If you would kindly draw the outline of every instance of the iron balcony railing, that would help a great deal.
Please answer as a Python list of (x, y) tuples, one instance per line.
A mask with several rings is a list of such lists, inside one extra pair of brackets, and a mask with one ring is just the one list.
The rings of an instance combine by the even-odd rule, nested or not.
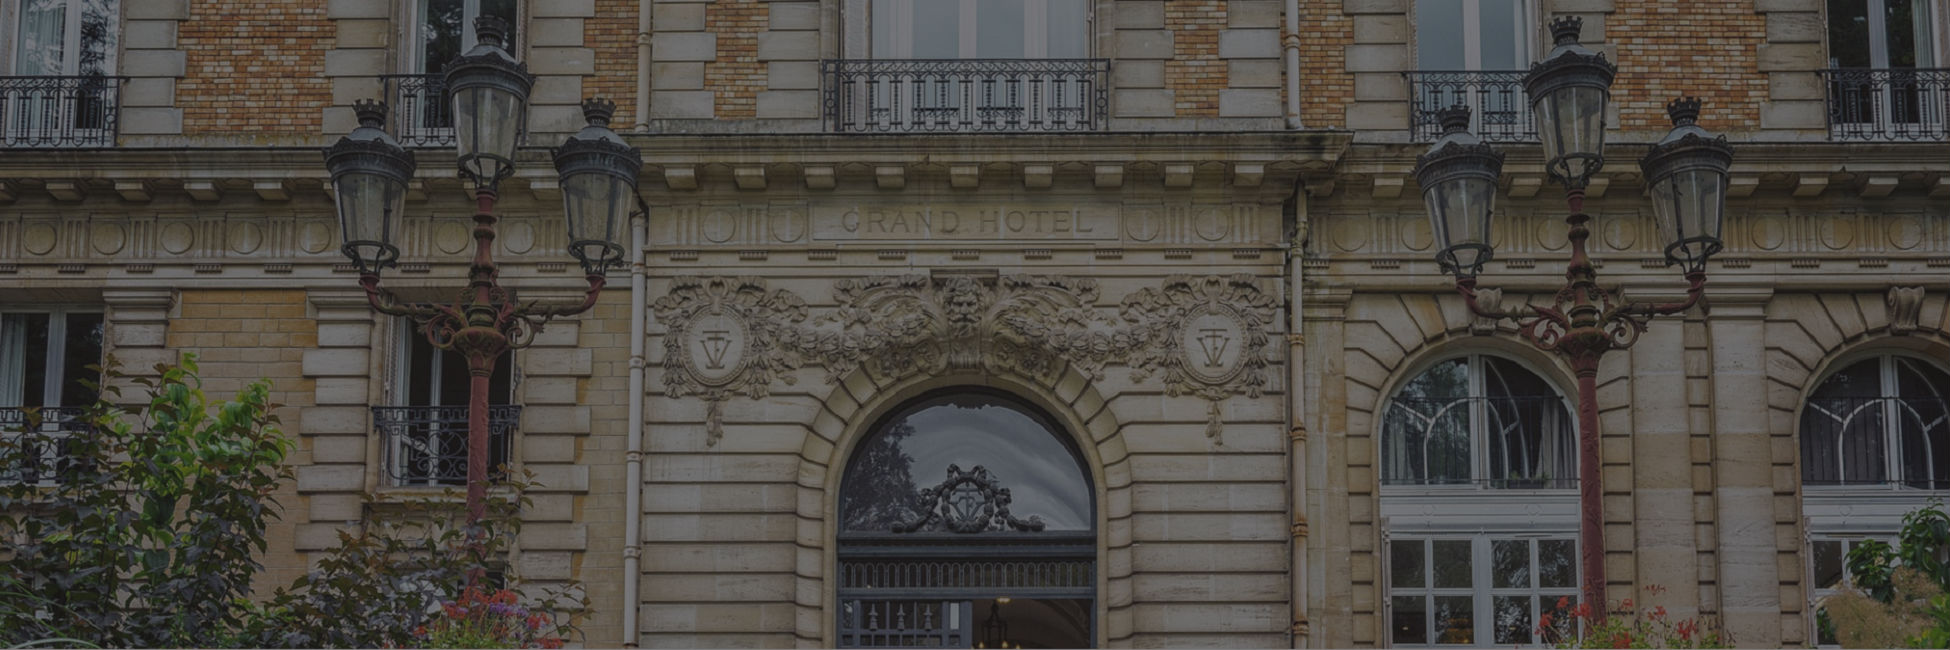
[(1894, 69), (1838, 68), (1821, 71), (1828, 92), (1827, 113), (1831, 138), (1838, 140), (1924, 141), (1943, 140), (1950, 136), (1950, 119), (1946, 119), (1946, 106), (1950, 106), (1950, 69)]
[(1403, 73), (1408, 83), (1411, 100), (1411, 133), (1416, 142), (1432, 142), (1440, 136), (1439, 111), (1457, 105), (1467, 106), (1472, 112), (1472, 132), (1484, 141), (1503, 142), (1533, 142), (1538, 140), (1537, 130), (1522, 83), (1525, 71), (1413, 71)]
[(1847, 486), (1896, 485), (1920, 489), (1950, 489), (1950, 400), (1926, 397), (1835, 397), (1809, 399), (1803, 407), (1801, 439), (1804, 484), (1814, 486)]
[[(468, 408), (463, 406), (385, 406), (372, 408), (374, 426), (381, 437), (385, 470), (395, 485), (410, 486), (465, 485), (467, 471)], [(503, 474), (500, 469), (509, 459), (510, 440), (519, 420), (522, 406), (489, 406), (489, 456), (490, 478), (498, 480)]]
[(77, 407), (60, 407), (34, 408), (0, 407), (0, 483), (50, 484), (71, 471), (85, 467), (79, 464), (89, 460), (80, 457), (72, 447), (75, 435), (88, 432), (93, 428), (84, 417), (85, 409)]
[(1390, 401), (1383, 425), (1383, 485), (1415, 486), (1462, 485), (1514, 489), (1568, 489), (1577, 486), (1575, 425), (1563, 400), (1554, 396), (1482, 397), (1395, 398)]
[(415, 147), (451, 146), (455, 143), (454, 124), (451, 105), (446, 99), (444, 74), (397, 74), (380, 76), (385, 87), (385, 96), (392, 113), (388, 119), (394, 135), (404, 146)]
[(116, 144), (119, 106), (119, 89), (126, 77), (91, 75), (87, 76), (0, 76), (0, 144), (7, 148), (82, 148), (111, 147)]
[(821, 63), (825, 82), (824, 116), (830, 131), (846, 133), (900, 132), (1048, 132), (1100, 130), (1107, 125), (1109, 61), (1104, 59), (916, 59), (912, 60), (828, 60)]

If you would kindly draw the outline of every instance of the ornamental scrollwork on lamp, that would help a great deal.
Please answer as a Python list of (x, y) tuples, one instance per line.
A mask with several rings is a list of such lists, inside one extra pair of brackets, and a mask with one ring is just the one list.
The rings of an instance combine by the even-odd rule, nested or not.
[(796, 327), (807, 318), (808, 308), (803, 299), (785, 290), (768, 290), (763, 279), (752, 277), (676, 278), (669, 293), (651, 305), (659, 321), (665, 324), (664, 382), (671, 397), (695, 395), (709, 404), (706, 418), (707, 446), (714, 446), (722, 436), (723, 404), (736, 394), (756, 399), (766, 397), (775, 378), (790, 384), (796, 379), (790, 373), (803, 365), (799, 351), (789, 343), (797, 337)]
[(1167, 396), (1192, 395), (1208, 400), (1208, 437), (1218, 441), (1223, 430), (1220, 402), (1236, 394), (1258, 399), (1268, 383), (1266, 350), (1268, 325), (1277, 317), (1278, 305), (1274, 297), (1261, 291), (1255, 278), (1244, 273), (1226, 276), (1171, 276), (1162, 288), (1147, 288), (1125, 299), (1121, 309), (1122, 318), (1148, 334), (1146, 345), (1136, 347), (1128, 359), (1135, 381), (1144, 381), (1153, 375), (1161, 376)]
[(1045, 529), (1045, 524), (1038, 515), (1019, 520), (1008, 511), (1012, 501), (1010, 490), (1001, 486), (989, 469), (978, 465), (965, 472), (953, 463), (947, 467), (945, 480), (933, 487), (923, 489), (919, 495), (920, 514), (914, 519), (897, 523), (892, 528), (893, 533), (944, 532), (967, 534), (994, 532), (1037, 532)]

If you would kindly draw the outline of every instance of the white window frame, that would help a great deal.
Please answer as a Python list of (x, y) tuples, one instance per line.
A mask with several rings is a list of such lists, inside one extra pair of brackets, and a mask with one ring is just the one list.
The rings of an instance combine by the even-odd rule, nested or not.
[[(1405, 376), (1412, 381), (1436, 366), (1459, 358), (1466, 359), (1470, 402), (1470, 480), (1468, 484), (1432, 485), (1381, 485), (1382, 494), (1390, 495), (1474, 493), (1491, 494), (1518, 493), (1553, 493), (1574, 492), (1576, 488), (1511, 488), (1490, 486), (1488, 417), (1484, 397), (1487, 393), (1483, 363), (1485, 358), (1491, 357), (1512, 363), (1537, 377), (1552, 388), (1564, 408), (1571, 427), (1570, 445), (1578, 444), (1574, 414), (1577, 410), (1568, 395), (1551, 377), (1523, 359), (1487, 351), (1473, 351), (1433, 358)], [(1376, 420), (1376, 456), (1385, 465), (1388, 461), (1383, 445), (1389, 414), (1401, 389), (1400, 383), (1393, 387)]]
[[(1820, 604), (1827, 598), (1835, 595), (1853, 584), (1853, 576), (1847, 565), (1847, 555), (1852, 547), (1866, 541), (1880, 541), (1895, 545), (1897, 534), (1896, 528), (1871, 532), (1853, 533), (1818, 533), (1810, 530), (1805, 548), (1808, 583), (1808, 603), (1809, 645), (1822, 648), (1840, 648), (1838, 644), (1820, 644), (1819, 619)], [(1840, 583), (1831, 587), (1821, 587), (1813, 581), (1817, 578), (1815, 572), (1814, 545), (1818, 543), (1840, 543), (1842, 548), (1841, 558), (1842, 578)]]
[[(407, 17), (405, 24), (408, 30), (406, 41), (406, 52), (400, 58), (407, 74), (425, 74), (427, 69), (422, 38), (430, 27), (427, 23), (427, 0), (412, 0), (406, 5)], [(463, 6), (459, 51), (465, 53), (477, 44), (473, 23), (481, 14), (481, 0), (462, 0)], [(511, 25), (515, 30), (515, 43), (505, 44), (510, 53), (521, 59), (520, 40), (527, 32), (520, 23), (526, 16), (524, 0), (515, 0), (515, 23)]]
[[(61, 345), (48, 345), (43, 379), (42, 405), (60, 406), (62, 388), (70, 378), (63, 376), (66, 363), (66, 317), (71, 314), (98, 314), (103, 316), (105, 329), (107, 325), (105, 310), (98, 306), (38, 306), (34, 307), (0, 307), (0, 315), (13, 314), (48, 314), (48, 338), (49, 342), (62, 341)], [(22, 396), (23, 403), (7, 403), (15, 400), (5, 397), (20, 389), (15, 382), (22, 382), (25, 378), (16, 378), (12, 370), (8, 369), (0, 373), (0, 408), (20, 408), (28, 397)], [(104, 355), (108, 351), (104, 341)]]
[[(1483, 42), (1481, 0), (1417, 0), (1410, 3), (1411, 7), (1418, 7), (1425, 1), (1458, 3), (1462, 5), (1464, 59), (1460, 67), (1448, 68), (1428, 68), (1429, 71), (1450, 70), (1468, 72), (1498, 72), (1507, 70), (1486, 70), (1482, 63)], [(1542, 54), (1541, 47), (1548, 39), (1540, 39), (1543, 34), (1539, 9), (1539, 0), (1518, 0), (1515, 18), (1518, 22), (1515, 32), (1524, 38), (1523, 55), (1526, 61), (1534, 61)], [(1483, 128), (1484, 98), (1489, 94), (1481, 88), (1471, 87), (1466, 92), (1467, 104), (1471, 109), (1471, 131), (1480, 133)], [(1415, 40), (1414, 60), (1416, 68), (1420, 71), (1420, 39), (1418, 34)], [(1418, 25), (1412, 16), (1409, 24)]]
[[(426, 379), (428, 403), (414, 403), (411, 396), (414, 379), (412, 371), (415, 342), (426, 342), (424, 330), (409, 317), (394, 317), (389, 358), (393, 360), (386, 375), (386, 385), (383, 390), (389, 406), (412, 407), (469, 408), (470, 404), (438, 404), (445, 382), (443, 357), (448, 354), (459, 354), (428, 345), (424, 351), (429, 375)], [(489, 407), (516, 405), (515, 397), (521, 379), (520, 368), (514, 362), (513, 350), (508, 350), (497, 362), (497, 366), (506, 365), (508, 373), (508, 394), (502, 399), (489, 398)], [(384, 451), (390, 465), (390, 476), (400, 476), (406, 473), (405, 462), (408, 456), (401, 447), (402, 440), (388, 436), (380, 443), (393, 447)], [(412, 482), (381, 477), (400, 487), (447, 485), (433, 480)], [(432, 446), (437, 438), (453, 434), (440, 429), (428, 428), (426, 443)], [(512, 462), (515, 452), (515, 440), (511, 438), (508, 442), (507, 461)], [(464, 424), (460, 436), (465, 441), (466, 433)], [(520, 430), (518, 426), (510, 435), (518, 435)]]
[[(1530, 617), (1533, 640), (1540, 615), (1555, 610), (1555, 597), (1568, 596), (1575, 603), (1582, 580), (1582, 563), (1577, 560), (1577, 529), (1519, 527), (1501, 530), (1489, 529), (1473, 532), (1440, 531), (1412, 532), (1384, 532), (1381, 556), (1385, 570), (1382, 578), (1383, 598), (1384, 644), (1393, 647), (1504, 647), (1509, 644), (1495, 642), (1495, 597), (1538, 596), (1532, 602)], [(1473, 642), (1469, 644), (1397, 643), (1393, 639), (1394, 600), (1396, 596), (1429, 598), (1436, 597), (1470, 597), (1472, 602)], [(1471, 545), (1471, 588), (1434, 587), (1434, 566), (1433, 543), (1439, 541), (1468, 541)], [(1494, 541), (1527, 541), (1530, 587), (1494, 587)], [(1569, 587), (1542, 587), (1539, 567), (1541, 540), (1566, 541), (1571, 543), (1573, 580)], [(1424, 584), (1420, 587), (1395, 587), (1393, 579), (1393, 544), (1399, 542), (1421, 542)], [(1425, 606), (1424, 630), (1432, 639), (1437, 633), (1434, 606)], [(1537, 644), (1522, 642), (1520, 648)]]
[[(1837, 372), (1873, 359), (1878, 365), (1878, 398), (1882, 400), (1883, 432), (1885, 482), (1879, 485), (1804, 485), (1808, 493), (1841, 496), (1860, 494), (1868, 498), (1888, 499), (1891, 491), (1911, 495), (1919, 499), (1950, 495), (1950, 490), (1933, 490), (1907, 486), (1903, 470), (1902, 432), (1900, 426), (1886, 426), (1901, 421), (1896, 400), (1901, 398), (1899, 387), (1900, 376), (1896, 360), (1901, 359), (1931, 367), (1950, 376), (1950, 369), (1921, 356), (1896, 352), (1882, 352), (1848, 358), (1837, 364), (1813, 386), (1817, 389)], [(1950, 401), (1950, 394), (1943, 398)]]
[[(30, 0), (0, 0), (0, 70), (11, 76), (30, 76), (19, 71), (17, 66), (18, 40), (22, 27), (23, 3)], [(62, 69), (57, 76), (80, 76), (81, 21), (83, 0), (64, 0), (67, 14), (64, 24)], [(105, 75), (114, 75), (119, 72), (122, 26), (121, 13), (125, 1), (144, 1), (140, 0), (111, 0), (116, 16), (111, 25), (114, 36), (114, 45), (108, 49)]]
[[(1932, 125), (1926, 116), (1935, 116), (1937, 120), (1943, 120), (1943, 99), (1933, 92), (1918, 92), (1915, 100), (1922, 119), (1915, 122), (1898, 122), (1895, 118), (1896, 89), (1893, 84), (1884, 84), (1876, 92), (1881, 96), (1873, 115), (1868, 117), (1895, 131), (1929, 130)], [(1944, 50), (1950, 46), (1950, 28), (1944, 24), (1950, 18), (1950, 7), (1937, 2), (1926, 2), (1919, 5), (1929, 14), (1917, 18), (1928, 24), (1928, 33), (1918, 40), (1930, 48), (1927, 57), (1919, 56), (1915, 70), (1943, 67), (1950, 57)], [(1869, 69), (1885, 71), (1902, 70), (1911, 68), (1891, 68), (1889, 53), (1889, 30), (1886, 17), (1888, 2), (1907, 2), (1911, 0), (1865, 0), (1868, 24)], [(1828, 41), (1829, 53), (1828, 64), (1832, 70), (1840, 65), (1834, 55), (1834, 43)], [(1825, 37), (1832, 34), (1825, 19), (1823, 26)], [(1870, 124), (1875, 122), (1844, 122), (1851, 124)], [(1829, 101), (1843, 101), (1840, 97)]]

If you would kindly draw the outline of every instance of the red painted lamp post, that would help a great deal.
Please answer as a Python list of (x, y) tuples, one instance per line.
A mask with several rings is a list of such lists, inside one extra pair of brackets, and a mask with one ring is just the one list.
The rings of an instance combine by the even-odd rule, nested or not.
[(465, 289), (451, 303), (400, 303), (379, 287), (381, 271), (397, 263), (396, 238), (407, 185), (415, 169), (414, 156), (383, 130), (385, 105), (367, 100), (355, 105), (361, 125), (326, 151), (326, 159), (336, 196), (344, 253), (356, 265), (370, 304), (380, 313), (413, 318), (435, 347), (465, 356), (471, 377), (467, 447), (467, 505), (471, 527), (484, 517), (489, 439), (488, 416), (489, 379), (500, 354), (526, 346), (549, 319), (580, 313), (592, 307), (605, 284), (605, 270), (621, 263), (620, 231), (636, 204), (636, 179), (641, 167), (640, 153), (607, 127), (615, 104), (599, 99), (583, 102), (588, 125), (555, 150), (569, 238), (568, 252), (580, 262), (589, 285), (580, 304), (553, 306), (519, 303), (513, 290), (498, 284), (498, 269), (492, 255), (498, 182), (512, 174), (532, 77), (502, 46), (507, 27), (499, 18), (477, 19), (478, 45), (449, 65), (446, 83), (453, 110), (460, 174), (472, 183), (478, 210), (473, 218), (476, 246)]
[(1578, 378), (1580, 549), (1583, 599), (1600, 618), (1606, 610), (1596, 375), (1603, 354), (1632, 346), (1652, 316), (1680, 313), (1698, 304), (1705, 288), (1705, 261), (1722, 248), (1719, 238), (1732, 150), (1723, 137), (1712, 137), (1695, 123), (1702, 102), (1688, 97), (1667, 105), (1675, 127), (1640, 162), (1664, 241), (1667, 266), (1680, 265), (1689, 286), (1684, 301), (1654, 304), (1629, 303), (1597, 284), (1597, 273), (1587, 253), (1590, 217), (1582, 212), (1586, 185), (1603, 166), (1604, 114), (1615, 69), (1604, 57), (1577, 44), (1582, 21), (1574, 17), (1551, 21), (1556, 48), (1529, 71), (1525, 84), (1539, 128), (1549, 175), (1567, 188), (1570, 258), (1565, 285), (1556, 293), (1553, 306), (1528, 305), (1529, 315), (1483, 306), (1477, 301), (1476, 276), (1492, 257), (1491, 216), (1503, 155), (1468, 133), (1469, 109), (1459, 107), (1442, 112), (1443, 135), (1417, 162), (1416, 173), (1441, 250), (1436, 258), (1474, 314), (1487, 318), (1516, 320), (1519, 334), (1541, 349), (1564, 355)]

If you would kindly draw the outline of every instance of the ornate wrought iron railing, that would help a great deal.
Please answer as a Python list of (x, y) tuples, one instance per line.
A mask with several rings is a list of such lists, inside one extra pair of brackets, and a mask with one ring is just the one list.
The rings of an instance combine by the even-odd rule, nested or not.
[(6, 148), (80, 148), (111, 147), (116, 144), (119, 107), (119, 90), (126, 77), (92, 75), (88, 76), (0, 76), (0, 143)]
[(1950, 118), (1946, 117), (1946, 107), (1950, 105), (1950, 69), (1893, 69), (1839, 68), (1821, 71), (1827, 90), (1827, 116), (1831, 138), (1841, 140), (1927, 141), (1950, 139)]
[(1416, 142), (1432, 142), (1441, 134), (1436, 112), (1455, 105), (1468, 106), (1472, 111), (1472, 132), (1484, 141), (1519, 142), (1537, 141), (1538, 137), (1534, 121), (1522, 83), (1525, 71), (1413, 71), (1403, 73), (1408, 83), (1411, 101), (1411, 133)]
[[(468, 408), (463, 406), (392, 406), (372, 408), (375, 428), (381, 437), (385, 470), (396, 485), (424, 486), (465, 485), (467, 469)], [(490, 406), (489, 413), (489, 457), (490, 477), (497, 480), (503, 475), (500, 468), (509, 461), (510, 440), (519, 420), (522, 406)]]
[(92, 427), (84, 418), (85, 409), (77, 407), (19, 408), (0, 408), (0, 483), (21, 482), (35, 484), (51, 483), (86, 460), (77, 457), (70, 445), (74, 435), (90, 431)]
[(1811, 398), (1805, 403), (1800, 434), (1804, 484), (1813, 486), (1874, 485), (1898, 485), (1920, 489), (1950, 489), (1950, 400), (1922, 397), (1847, 397), (1839, 398)]
[(404, 146), (415, 147), (449, 146), (455, 144), (454, 125), (451, 106), (446, 99), (444, 76), (439, 74), (398, 74), (380, 76), (385, 87), (385, 96), (392, 113), (387, 122), (393, 127), (394, 135)]
[(1476, 485), (1492, 488), (1523, 489), (1568, 489), (1577, 486), (1575, 426), (1564, 401), (1554, 396), (1492, 397), (1394, 398), (1390, 401), (1383, 425), (1384, 485)]
[(911, 60), (827, 60), (822, 63), (825, 85), (824, 114), (830, 131), (852, 133), (891, 132), (1014, 132), (1089, 131), (1105, 128), (1107, 121), (1109, 61), (1104, 59), (1052, 59), (964, 60), (919, 59)]

